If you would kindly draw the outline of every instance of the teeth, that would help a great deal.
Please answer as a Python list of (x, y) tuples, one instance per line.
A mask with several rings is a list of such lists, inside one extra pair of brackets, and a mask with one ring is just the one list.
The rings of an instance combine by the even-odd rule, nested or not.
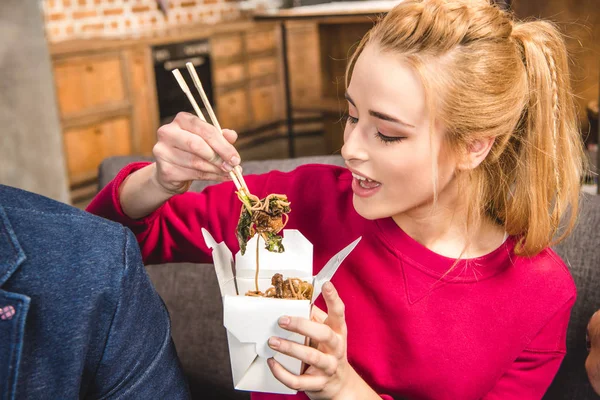
[[(367, 189), (372, 189), (380, 186), (382, 184), (378, 183), (374, 184), (376, 185), (368, 185), (367, 181), (361, 180), (363, 181), (359, 181), (359, 184), (362, 188)], [(372, 180), (371, 182), (373, 182)]]
[(361, 181), (373, 182), (373, 180), (367, 178), (356, 174), (354, 173), (352, 173), (353, 177), (358, 180)]

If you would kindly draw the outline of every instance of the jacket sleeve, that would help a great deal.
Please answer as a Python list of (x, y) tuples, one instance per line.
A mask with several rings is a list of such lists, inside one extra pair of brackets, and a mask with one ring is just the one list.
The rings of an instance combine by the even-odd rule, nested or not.
[(102, 357), (96, 371), (91, 390), (86, 394), (85, 398), (120, 399), (190, 399), (186, 381), (172, 341), (169, 316), (164, 304), (152, 285), (142, 263), (138, 247), (131, 232), (126, 231), (123, 253), (123, 266), (119, 289), (112, 292), (117, 294), (118, 298), (104, 347)]
[[(171, 262), (184, 262), (207, 263), (211, 261), (211, 250), (207, 248), (201, 230), (203, 228), (207, 229), (217, 242), (225, 241), (230, 249), (238, 248), (235, 231), (241, 208), (241, 203), (236, 196), (234, 184), (230, 182), (209, 186), (200, 193), (189, 192), (173, 197), (154, 212), (146, 217), (138, 220), (131, 219), (122, 210), (118, 194), (118, 188), (128, 175), (148, 165), (148, 163), (135, 163), (127, 166), (96, 196), (87, 208), (89, 212), (120, 223), (131, 229), (135, 235), (140, 247), (145, 264), (157, 264)], [(251, 192), (262, 196), (269, 175), (251, 175), (244, 177)]]
[(496, 383), (494, 387), (483, 399), (488, 400), (526, 400), (541, 399), (552, 382), (566, 353), (566, 336), (571, 310), (575, 301), (575, 295), (565, 303), (522, 352), (513, 363), (508, 371), (504, 373)]

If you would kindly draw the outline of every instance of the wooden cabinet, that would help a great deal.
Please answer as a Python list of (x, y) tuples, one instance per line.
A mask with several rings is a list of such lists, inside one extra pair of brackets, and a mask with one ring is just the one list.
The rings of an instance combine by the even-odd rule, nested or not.
[(276, 107), (277, 103), (277, 87), (273, 85), (259, 87), (253, 88), (251, 96), (252, 108), (255, 123), (260, 124), (266, 124), (274, 121), (277, 116), (277, 111)]
[(126, 89), (122, 63), (119, 54), (108, 54), (108, 55), (68, 58), (55, 63), (54, 71), (60, 114), (63, 119), (74, 117), (103, 108), (122, 105), (126, 100)]
[(246, 34), (246, 46), (248, 53), (259, 53), (267, 51), (274, 50), (276, 46), (275, 31), (271, 26), (271, 29), (261, 30), (257, 30), (251, 31)]
[(221, 94), (218, 97), (218, 107), (217, 112), (220, 123), (223, 127), (241, 132), (248, 126), (250, 120), (249, 116), (248, 99), (247, 93), (245, 89), (239, 89)]
[(244, 63), (236, 63), (234, 64), (220, 67), (215, 69), (214, 72), (213, 81), (215, 85), (220, 87), (225, 86), (236, 84), (242, 82), (246, 79), (246, 69)]
[(319, 101), (322, 93), (321, 70), (320, 53), (319, 49), (320, 45), (318, 25), (313, 22), (296, 22), (288, 24), (288, 60), (292, 103), (295, 109), (310, 108), (314, 108)]
[(71, 200), (74, 205), (82, 207), (86, 205), (95, 193), (97, 186), (97, 172), (101, 161), (110, 156), (136, 154), (149, 154), (155, 142), (155, 137), (158, 124), (158, 114), (153, 72), (148, 46), (131, 46), (99, 52), (88, 53), (85, 49), (72, 53), (61, 54), (54, 57), (53, 64), (57, 99), (63, 130), (63, 141), (71, 193)]
[(259, 78), (267, 76), (275, 76), (278, 72), (278, 59), (272, 56), (271, 57), (251, 59), (249, 63), (249, 74), (250, 78)]
[(211, 52), (213, 59), (228, 59), (241, 56), (243, 52), (243, 32), (238, 32), (240, 33), (220, 35), (211, 38)]
[(237, 130), (242, 140), (245, 132), (254, 131), (268, 125), (281, 122), (283, 118), (283, 92), (281, 78), (279, 57), (280, 49), (278, 39), (278, 28), (272, 23), (259, 24), (248, 30), (211, 37), (211, 52), (213, 63), (213, 80), (215, 92), (215, 105), (221, 126)]
[[(156, 88), (150, 41), (117, 41), (99, 50), (80, 45), (53, 54), (53, 66), (57, 100), (62, 124), (65, 155), (67, 160), (66, 171), (70, 181), (72, 202), (75, 206), (85, 207), (96, 191), (98, 166), (107, 157), (121, 155), (150, 155), (155, 142), (159, 119)], [(235, 129), (246, 142), (253, 140), (255, 133), (283, 122), (283, 106), (284, 102), (281, 73), (279, 33), (277, 25), (272, 23), (242, 24), (239, 29), (228, 29), (210, 34), (214, 105), (219, 121), (224, 128)]]
[(72, 186), (79, 186), (96, 177), (98, 167), (104, 158), (120, 155), (127, 155), (131, 153), (131, 122), (129, 117), (119, 117), (108, 119), (98, 123), (83, 127), (67, 129), (64, 133), (64, 142), (66, 153), (68, 174)]

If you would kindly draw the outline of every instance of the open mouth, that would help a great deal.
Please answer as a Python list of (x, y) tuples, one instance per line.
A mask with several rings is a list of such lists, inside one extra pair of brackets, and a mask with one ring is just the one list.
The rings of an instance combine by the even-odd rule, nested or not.
[(381, 183), (366, 177), (353, 172), (352, 173), (353, 177), (361, 188), (369, 190), (369, 189), (373, 189), (377, 188), (381, 186)]

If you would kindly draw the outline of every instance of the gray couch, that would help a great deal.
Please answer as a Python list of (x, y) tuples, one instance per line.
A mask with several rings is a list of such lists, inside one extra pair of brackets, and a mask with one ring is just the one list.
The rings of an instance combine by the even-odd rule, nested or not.
[[(174, 342), (189, 380), (190, 387), (194, 398), (209, 399), (250, 399), (247, 393), (233, 390), (225, 330), (222, 325), (222, 308), (219, 290), (212, 265), (169, 264), (147, 266), (152, 280), (170, 312)], [(556, 251), (569, 264), (578, 289), (578, 300), (572, 312), (568, 335), (568, 353), (554, 382), (544, 399), (577, 400), (598, 399), (588, 382), (584, 366), (586, 355), (585, 333), (588, 319), (600, 306), (600, 196), (591, 196), (584, 199), (579, 225), (573, 235), (565, 242), (556, 247)], [(320, 163), (342, 165), (340, 156), (327, 156), (295, 159), (245, 162), (243, 166), (245, 174), (263, 173), (273, 169), (287, 171), (306, 163)], [(139, 157), (115, 157), (104, 161), (100, 168), (99, 186), (104, 187), (120, 169), (130, 162), (144, 160)], [(196, 181), (190, 190), (200, 191), (209, 184)]]

